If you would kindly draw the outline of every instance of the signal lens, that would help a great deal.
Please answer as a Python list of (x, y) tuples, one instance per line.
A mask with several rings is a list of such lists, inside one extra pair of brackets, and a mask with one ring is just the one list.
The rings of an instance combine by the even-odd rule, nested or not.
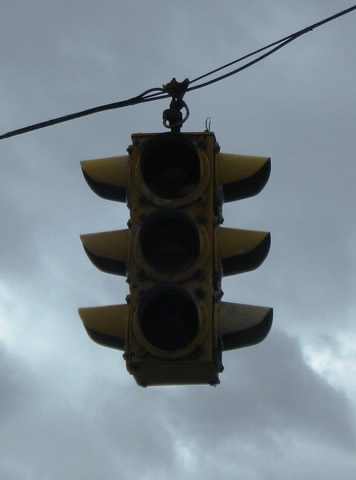
[(192, 193), (199, 184), (201, 175), (200, 168), (200, 159), (198, 151), (192, 142), (187, 138), (180, 134), (168, 133), (158, 135), (151, 138), (144, 147), (141, 156), (141, 170), (143, 179), (149, 190), (159, 197), (172, 200), (182, 198)]
[(183, 289), (175, 285), (161, 285), (152, 288), (146, 292), (140, 303), (138, 311), (138, 319), (144, 335), (151, 344), (160, 349), (171, 351), (177, 350), (188, 346), (195, 338), (199, 330), (199, 315), (193, 298)]
[(183, 272), (193, 266), (200, 256), (200, 238), (198, 229), (191, 217), (179, 210), (162, 209), (155, 212), (146, 218), (141, 228), (139, 237), (142, 254), (146, 262), (155, 270), (160, 273), (171, 273), (173, 274)]

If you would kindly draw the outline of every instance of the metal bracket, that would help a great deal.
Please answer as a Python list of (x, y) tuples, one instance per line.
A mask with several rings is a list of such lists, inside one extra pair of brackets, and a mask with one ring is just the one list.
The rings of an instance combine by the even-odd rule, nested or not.
[[(163, 124), (166, 128), (170, 128), (172, 132), (179, 132), (183, 123), (188, 119), (189, 115), (189, 109), (187, 105), (183, 100), (183, 97), (188, 87), (189, 83), (189, 79), (186, 78), (183, 82), (177, 82), (174, 77), (170, 82), (163, 86), (164, 91), (169, 94), (172, 98), (169, 109), (164, 110), (163, 115)], [(185, 110), (185, 114), (183, 118), (182, 112), (183, 108)]]

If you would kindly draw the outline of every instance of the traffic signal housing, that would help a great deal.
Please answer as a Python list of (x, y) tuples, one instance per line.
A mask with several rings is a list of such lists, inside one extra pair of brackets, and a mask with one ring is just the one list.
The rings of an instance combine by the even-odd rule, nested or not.
[(270, 169), (270, 158), (224, 154), (220, 153), (214, 134), (210, 132), (193, 133), (134, 134), (126, 156), (82, 162), (83, 173), (90, 187), (101, 197), (127, 203), (130, 213), (128, 229), (80, 236), (91, 262), (104, 272), (127, 276), (130, 292), (126, 304), (79, 309), (79, 313), (90, 337), (99, 344), (123, 350), (127, 368), (139, 385), (206, 384), (217, 385), (222, 368), (222, 351), (257, 344), (268, 334), (272, 320), (272, 309), (268, 308), (222, 302), (221, 280), (223, 276), (241, 273), (257, 268), (268, 254), (270, 243), (270, 233), (249, 231), (222, 227), (222, 204), (257, 194), (268, 180)]

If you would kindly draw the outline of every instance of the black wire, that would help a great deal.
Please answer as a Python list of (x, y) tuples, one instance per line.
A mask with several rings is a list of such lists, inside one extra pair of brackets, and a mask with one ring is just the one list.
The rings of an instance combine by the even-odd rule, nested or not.
[[(195, 90), (210, 85), (228, 77), (234, 75), (267, 57), (294, 40), (318, 27), (350, 12), (356, 9), (356, 5), (351, 7), (329, 17), (303, 29), (235, 60), (202, 75), (189, 82), (190, 85), (228, 67), (268, 49), (271, 49), (264, 54), (236, 69), (212, 79), (194, 86), (188, 86), (187, 91)], [(171, 97), (164, 88), (151, 88), (137, 96), (126, 100), (103, 105), (42, 122), (8, 132), (0, 136), (0, 140), (32, 131), (100, 112), (148, 102), (163, 99)]]
[(220, 67), (217, 68), (194, 79), (194, 80), (190, 81), (190, 84), (195, 83), (195, 82), (213, 74), (241, 61), (246, 59), (271, 47), (277, 44), (290, 37), (286, 37), (285, 39), (279, 40), (272, 43), (255, 51), (245, 55)]
[(289, 43), (295, 39), (291, 38), (284, 42), (268, 52), (264, 54), (236, 69), (232, 71), (211, 80), (192, 87), (188, 87), (187, 91), (192, 91), (212, 84), (229, 77), (236, 74), (258, 62), (275, 52)]
[(204, 87), (210, 85), (235, 74), (260, 61), (286, 45), (292, 41), (322, 25), (348, 13), (356, 9), (356, 5), (353, 6), (316, 23), (302, 29), (296, 32), (270, 44), (251, 53), (237, 59), (198, 77), (191, 81), (190, 84), (207, 77), (230, 66), (248, 58), (276, 45), (279, 45), (265, 54), (246, 64), (225, 74), (208, 81), (187, 89), (189, 91)]
[[(108, 110), (120, 108), (137, 104), (152, 101), (158, 99), (170, 97), (162, 88), (152, 88), (137, 96), (126, 100), (103, 105), (78, 112), (56, 118), (35, 124), (6, 133), (0, 136), (0, 140), (25, 133), (50, 126), (100, 112)], [(157, 93), (150, 93), (155, 92)]]

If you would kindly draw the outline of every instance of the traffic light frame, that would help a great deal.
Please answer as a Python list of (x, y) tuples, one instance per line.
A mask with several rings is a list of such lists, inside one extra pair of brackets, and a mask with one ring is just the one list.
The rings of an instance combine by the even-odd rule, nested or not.
[(126, 201), (130, 210), (130, 218), (127, 230), (81, 236), (85, 250), (95, 265), (103, 271), (127, 276), (130, 290), (126, 305), (80, 309), (79, 313), (91, 338), (100, 344), (124, 350), (127, 368), (139, 385), (200, 384), (217, 385), (222, 368), (221, 351), (252, 345), (262, 340), (268, 333), (272, 320), (272, 309), (222, 302), (221, 278), (225, 276), (244, 272), (257, 268), (269, 253), (270, 233), (221, 228), (223, 202), (236, 200), (257, 194), (268, 180), (270, 165), (269, 158), (221, 154), (213, 132), (193, 133), (133, 134), (128, 156), (82, 162), (83, 173), (90, 186), (98, 195), (111, 200)]
[(215, 222), (214, 207), (214, 137), (198, 134), (167, 133), (156, 135), (133, 135), (129, 205), (131, 211), (129, 270), (130, 297), (129, 342), (126, 360), (128, 369), (140, 385), (218, 383), (218, 373), (221, 369), (220, 360), (214, 334), (214, 286), (212, 280), (214, 258), (211, 252), (213, 243)]

